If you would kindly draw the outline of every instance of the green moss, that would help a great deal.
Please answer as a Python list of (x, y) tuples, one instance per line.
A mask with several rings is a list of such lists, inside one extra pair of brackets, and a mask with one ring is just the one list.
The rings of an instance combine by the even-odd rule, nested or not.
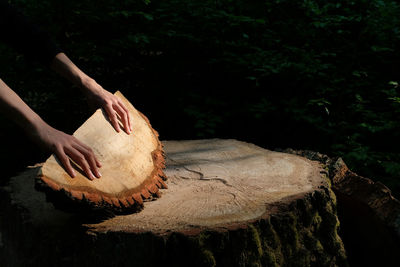
[(279, 254), (280, 256), (280, 252), (276, 251), (270, 247), (269, 246), (265, 246), (262, 260), (265, 266), (278, 267), (279, 265), (278, 263), (280, 262), (279, 257), (277, 259), (276, 255)]
[(305, 247), (310, 253), (312, 255), (314, 255), (314, 258), (324, 253), (324, 248), (322, 244), (319, 239), (315, 236), (315, 234), (310, 231), (305, 231), (304, 234), (303, 239)]
[(297, 223), (296, 216), (295, 216), (292, 214), (291, 213), (292, 221), (293, 219), (292, 224), (289, 224), (289, 228), (290, 226), (292, 240), (291, 240), (293, 245), (294, 251), (298, 251), (298, 250), (300, 247), (300, 242), (299, 233), (297, 227)]
[(335, 208), (337, 205), (337, 200), (336, 196), (332, 190), (330, 188), (329, 193), (331, 201)]
[(262, 267), (262, 264), (260, 262), (256, 261), (257, 262), (251, 262), (249, 266), (252, 267)]
[(208, 232), (201, 232), (198, 236), (198, 240), (200, 244), (202, 244), (210, 238), (210, 233)]
[(315, 213), (315, 209), (309, 200), (309, 196), (306, 196), (306, 197), (302, 199), (298, 199), (296, 205), (297, 203), (297, 208), (299, 212), (298, 216), (301, 221), (302, 222), (304, 227), (308, 227), (312, 224), (313, 214)]
[(314, 250), (318, 252), (319, 253), (323, 253), (324, 249), (321, 243), (318, 239), (315, 239)]
[(201, 266), (208, 267), (215, 267), (216, 265), (216, 261), (211, 251), (207, 250), (202, 250), (201, 257)]
[(331, 213), (325, 213), (323, 217), (323, 222), (322, 222), (324, 229), (330, 232), (331, 233), (336, 233), (339, 225), (339, 221), (336, 215)]
[(330, 177), (326, 177), (325, 180), (327, 181), (329, 189), (330, 188), (332, 187), (332, 183), (330, 179), (328, 178)]
[(279, 236), (281, 245), (281, 251), (283, 255), (282, 261), (286, 262), (288, 259), (292, 259), (297, 253), (301, 247), (299, 233), (297, 227), (297, 221), (296, 216), (294, 213), (294, 211), (288, 213), (283, 217), (281, 217), (274, 219), (273, 224), (274, 228)]
[(272, 226), (270, 218), (269, 218), (265, 220), (260, 224), (261, 231), (262, 231), (261, 235), (263, 238), (263, 244), (265, 244), (264, 247), (267, 245), (273, 249), (280, 249), (281, 243), (280, 245), (280, 240), (278, 235)]
[(263, 251), (261, 243), (260, 236), (257, 230), (253, 225), (249, 225), (248, 229), (250, 238), (249, 242), (251, 242), (251, 245), (259, 258), (261, 255), (262, 257)]
[(325, 206), (325, 211), (331, 214), (333, 214), (334, 210), (333, 206), (332, 208), (332, 203), (328, 202), (327, 202)]
[(314, 216), (312, 217), (312, 221), (311, 223), (315, 230), (318, 231), (320, 225), (322, 221), (322, 218), (318, 212), (315, 212)]
[(291, 266), (306, 267), (311, 266), (311, 255), (309, 251), (304, 249), (298, 251), (292, 260), (291, 264), (290, 264)]
[(270, 266), (274, 267), (283, 266), (325, 266), (333, 262), (346, 266), (346, 256), (342, 241), (337, 233), (339, 223), (336, 213), (335, 198), (329, 195), (333, 192), (328, 187), (323, 190), (318, 190), (297, 201), (284, 212), (259, 221), (255, 223), (250, 223), (247, 228), (229, 231), (223, 233), (209, 232), (204, 232), (197, 236), (197, 242), (189, 242), (188, 245), (193, 246), (195, 260), (199, 266), (215, 266), (219, 265), (230, 266)]

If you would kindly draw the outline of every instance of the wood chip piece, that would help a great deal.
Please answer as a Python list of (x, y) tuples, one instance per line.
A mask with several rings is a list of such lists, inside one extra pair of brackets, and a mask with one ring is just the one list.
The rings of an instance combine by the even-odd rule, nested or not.
[(103, 177), (91, 181), (77, 164), (73, 164), (77, 177), (71, 178), (54, 155), (50, 156), (42, 167), (36, 180), (36, 189), (52, 194), (51, 201), (71, 200), (74, 205), (78, 202), (84, 207), (109, 209), (115, 212), (131, 212), (143, 208), (143, 198), (152, 198), (152, 195), (158, 195), (158, 189), (167, 187), (160, 177), (166, 178), (163, 172), (165, 165), (164, 153), (156, 131), (152, 128), (148, 119), (140, 112), (135, 109), (132, 105), (118, 90), (115, 94), (121, 99), (129, 111), (131, 116), (132, 133), (128, 135), (122, 130), (118, 133), (111, 125), (105, 112), (99, 109), (85, 122), (77, 130), (73, 135), (79, 140), (90, 147), (103, 166), (99, 169)]

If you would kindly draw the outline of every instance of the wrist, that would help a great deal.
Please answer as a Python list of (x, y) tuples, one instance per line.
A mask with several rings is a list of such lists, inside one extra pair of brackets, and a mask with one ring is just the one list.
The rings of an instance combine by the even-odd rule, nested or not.
[(43, 141), (45, 140), (48, 135), (48, 133), (51, 128), (48, 124), (37, 115), (29, 118), (27, 118), (27, 123), (25, 123), (22, 127), (27, 137), (33, 141), (35, 143), (42, 147), (44, 146), (47, 147)]
[(96, 87), (94, 86), (96, 83), (96, 81), (92, 78), (86, 75), (84, 75), (80, 77), (79, 82), (77, 86), (85, 93), (89, 92), (93, 92), (94, 91)]
[(39, 131), (48, 126), (48, 125), (40, 116), (35, 113), (36, 114), (34, 114), (26, 119), (28, 123), (24, 124), (23, 128), (29, 135), (31, 134), (36, 135)]
[(85, 92), (91, 89), (91, 84), (95, 83), (95, 81), (87, 75), (81, 70), (63, 53), (56, 54), (56, 56), (51, 65), (52, 69), (59, 73), (71, 82), (81, 90)]

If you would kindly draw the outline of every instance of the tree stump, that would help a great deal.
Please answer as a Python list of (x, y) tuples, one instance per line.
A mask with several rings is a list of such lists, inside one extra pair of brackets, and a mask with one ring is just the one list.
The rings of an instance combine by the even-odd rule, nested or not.
[(153, 201), (145, 201), (143, 210), (137, 213), (101, 219), (69, 213), (55, 209), (51, 203), (47, 202), (44, 194), (34, 189), (34, 179), (39, 167), (32, 167), (20, 175), (11, 179), (9, 185), (1, 195), (0, 245), (3, 266), (195, 266), (346, 266), (346, 257), (342, 241), (337, 234), (339, 223), (336, 213), (335, 196), (331, 190), (327, 172), (322, 164), (296, 155), (270, 151), (251, 144), (233, 140), (211, 139), (213, 140), (163, 141), (166, 157), (166, 170), (168, 189), (160, 190), (162, 197)]

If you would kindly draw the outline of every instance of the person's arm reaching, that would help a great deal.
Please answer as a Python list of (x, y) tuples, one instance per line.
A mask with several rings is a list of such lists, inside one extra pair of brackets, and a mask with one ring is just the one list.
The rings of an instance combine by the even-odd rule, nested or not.
[[(3, 31), (0, 34), (0, 39), (11, 45), (18, 51), (24, 54), (30, 59), (37, 60), (51, 68), (65, 77), (81, 89), (86, 95), (89, 101), (97, 107), (101, 107), (106, 111), (113, 126), (117, 132), (121, 132), (118, 122), (118, 115), (121, 120), (126, 133), (130, 135), (131, 127), (129, 112), (119, 98), (104, 89), (72, 63), (63, 52), (50, 38), (46, 32), (37, 27), (16, 8), (4, 0), (0, 0), (0, 27)], [(79, 165), (89, 178), (100, 177), (99, 169), (100, 165), (91, 149), (72, 136), (64, 133), (53, 128), (46, 123), (22, 101), (23, 100), (0, 79), (0, 111), (3, 110), (5, 115), (22, 127), (31, 138), (45, 148), (56, 154), (61, 163), (71, 177), (76, 176), (68, 156)]]
[(30, 137), (40, 145), (56, 154), (70, 176), (75, 177), (75, 172), (72, 167), (69, 159), (67, 155), (81, 167), (88, 177), (92, 180), (96, 177), (100, 178), (101, 175), (98, 169), (101, 165), (90, 148), (72, 136), (64, 133), (51, 127), (45, 122), (10, 88), (0, 79), (0, 111), (10, 119), (18, 124), (26, 133)]
[(106, 112), (109, 118), (111, 123), (117, 132), (120, 132), (120, 127), (118, 121), (118, 116), (120, 117), (124, 131), (128, 134), (132, 132), (131, 119), (128, 110), (119, 98), (101, 87), (95, 80), (91, 78), (82, 71), (63, 53), (58, 53), (53, 60), (50, 66), (54, 70), (70, 81), (79, 88), (80, 88), (90, 102), (97, 107), (103, 108)]

